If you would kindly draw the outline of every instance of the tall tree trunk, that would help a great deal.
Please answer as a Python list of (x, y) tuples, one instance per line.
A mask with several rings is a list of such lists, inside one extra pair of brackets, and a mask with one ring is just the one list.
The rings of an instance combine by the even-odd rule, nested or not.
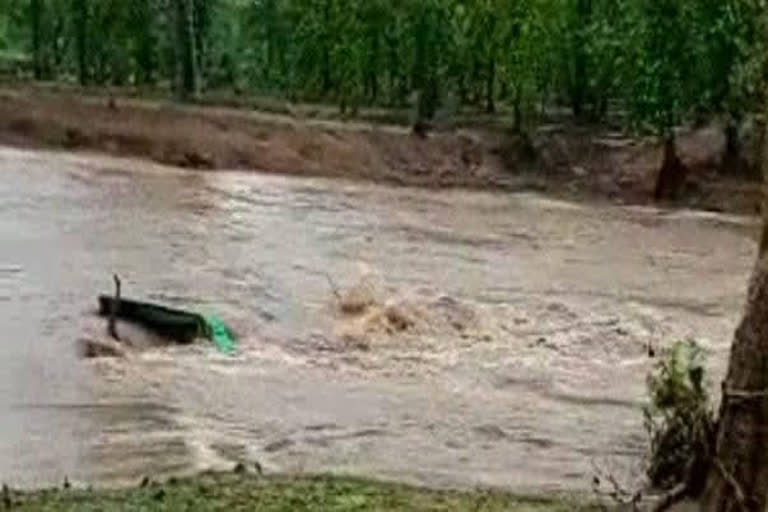
[(415, 47), (414, 66), (412, 72), (413, 88), (418, 91), (417, 110), (417, 124), (429, 124), (435, 115), (439, 101), (438, 76), (437, 50), (434, 44), (434, 36), (433, 13), (428, 6), (423, 6), (419, 10), (414, 28)]
[(263, 24), (265, 31), (266, 62), (262, 70), (262, 75), (268, 88), (276, 85), (272, 83), (273, 71), (276, 65), (276, 53), (277, 49), (276, 38), (276, 32), (277, 16), (275, 0), (266, 0), (263, 4), (262, 10), (263, 16)]
[[(728, 373), (724, 383), (715, 456), (708, 478), (701, 508), (702, 512), (728, 512), (745, 511), (765, 512), (768, 508), (768, 212), (764, 196), (763, 219), (763, 228), (757, 260), (750, 283), (744, 316), (735, 334), (731, 352)], [(764, 182), (767, 168), (765, 152), (761, 162)]]
[(743, 153), (743, 146), (739, 131), (739, 120), (731, 118), (729, 118), (724, 127), (724, 133), (726, 141), (725, 147), (721, 163), (721, 172), (728, 175), (743, 176), (747, 175), (748, 166)]
[(89, 73), (87, 33), (88, 23), (88, 7), (87, 0), (75, 0), (76, 32), (76, 45), (78, 68), (78, 77), (81, 86), (86, 86), (89, 82)]
[(207, 49), (207, 36), (211, 22), (211, 14), (212, 5), (215, 0), (192, 0), (193, 14), (193, 38), (195, 47), (196, 69), (198, 82), (205, 77)]
[(195, 54), (194, 18), (192, 0), (174, 0), (176, 32), (176, 49), (177, 95), (180, 100), (186, 100), (198, 94), (198, 83), (197, 60)]
[(496, 62), (493, 54), (490, 58), (488, 66), (488, 73), (486, 79), (486, 113), (491, 114), (495, 113), (496, 109), (494, 96), (495, 94), (496, 68)]
[(576, 0), (576, 21), (574, 29), (575, 33), (575, 45), (573, 57), (574, 68), (571, 87), (571, 94), (572, 110), (575, 117), (581, 117), (583, 114), (588, 92), (588, 70), (587, 33), (592, 14), (592, 0)]
[(135, 4), (134, 19), (138, 29), (136, 36), (138, 39), (135, 49), (134, 57), (138, 66), (138, 72), (137, 81), (141, 84), (149, 84), (153, 82), (154, 77), (156, 57), (155, 50), (157, 41), (155, 40), (153, 27), (154, 21), (153, 11), (149, 0), (134, 0)]
[(367, 68), (367, 75), (368, 101), (371, 106), (378, 101), (379, 93), (379, 75), (381, 42), (378, 27), (371, 28), (370, 41), (370, 50)]
[(324, 96), (328, 95), (332, 88), (331, 65), (331, 5), (331, 0), (325, 0), (323, 6), (323, 17), (324, 27), (322, 48), (321, 67), (322, 92)]
[(663, 161), (659, 172), (657, 178), (654, 195), (654, 200), (672, 199), (676, 199), (682, 188), (685, 182), (687, 171), (677, 153), (676, 138), (673, 132), (670, 132), (665, 139)]
[(519, 84), (515, 91), (513, 98), (513, 128), (514, 132), (519, 134), (523, 132), (522, 100), (522, 94), (521, 90), (522, 86)]
[(43, 78), (44, 71), (44, 67), (42, 51), (42, 32), (43, 0), (30, 0), (30, 16), (33, 58), (33, 69), (34, 77), (37, 81)]

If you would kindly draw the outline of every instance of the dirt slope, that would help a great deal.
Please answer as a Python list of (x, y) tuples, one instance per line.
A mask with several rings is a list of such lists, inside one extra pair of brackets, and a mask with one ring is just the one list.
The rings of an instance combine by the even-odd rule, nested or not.
[[(182, 106), (171, 103), (123, 98), (83, 97), (75, 93), (13, 88), (0, 90), (0, 143), (23, 146), (93, 150), (117, 155), (141, 157), (167, 164), (204, 170), (225, 169), (247, 169), (287, 175), (338, 177), (429, 188), (456, 187), (503, 189), (534, 188), (562, 196), (600, 198), (626, 203), (649, 204), (661, 155), (658, 144), (596, 129), (563, 125), (545, 127), (528, 143), (499, 129), (443, 131), (420, 139), (402, 127), (299, 118), (226, 108)], [(681, 157), (690, 171), (679, 204), (713, 210), (755, 213), (759, 204), (759, 186), (739, 179), (724, 179), (717, 171), (724, 141), (719, 129), (706, 128), (681, 135)]]

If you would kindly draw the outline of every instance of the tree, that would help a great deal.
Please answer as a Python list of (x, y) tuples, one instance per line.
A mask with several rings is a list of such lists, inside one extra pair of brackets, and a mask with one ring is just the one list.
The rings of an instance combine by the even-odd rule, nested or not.
[(195, 33), (193, 7), (192, 0), (173, 0), (174, 14), (174, 19), (176, 27), (175, 37), (176, 59), (176, 91), (179, 99), (186, 100), (198, 94), (198, 80), (197, 59), (195, 49)]
[(677, 154), (676, 135), (675, 130), (695, 103), (697, 78), (691, 72), (689, 63), (695, 60), (690, 31), (690, 3), (678, 0), (641, 0), (638, 14), (642, 22), (641, 48), (632, 95), (633, 113), (637, 122), (651, 127), (664, 142), (664, 157), (659, 171), (654, 194), (656, 199), (675, 198), (685, 179), (685, 169)]
[(741, 175), (750, 173), (743, 151), (740, 129), (745, 117), (751, 112), (760, 109), (760, 61), (754, 57), (763, 53), (758, 47), (765, 48), (759, 29), (759, 21), (765, 6), (763, 0), (699, 0), (697, 22), (698, 46), (702, 48), (701, 68), (696, 71), (705, 85), (699, 110), (706, 110), (708, 114), (722, 116), (726, 143), (720, 169), (725, 173)]
[(158, 43), (154, 28), (155, 13), (152, 0), (132, 0), (131, 5), (131, 12), (129, 18), (135, 29), (133, 40), (133, 57), (136, 67), (136, 82), (140, 84), (149, 84), (153, 83), (157, 64), (156, 47)]
[(34, 79), (39, 80), (43, 78), (44, 66), (43, 58), (42, 39), (43, 7), (43, 0), (30, 0), (30, 19), (31, 31)]
[(592, 0), (574, 0), (570, 34), (573, 39), (567, 61), (572, 64), (569, 75), (569, 93), (574, 116), (578, 118), (582, 116), (584, 107), (589, 93), (589, 55), (588, 51), (589, 35), (589, 29), (592, 19), (593, 9)]
[(73, 10), (75, 17), (77, 58), (79, 82), (83, 86), (88, 84), (90, 76), (88, 58), (88, 42), (87, 29), (89, 21), (87, 0), (74, 0)]
[(768, 235), (768, 217), (765, 217), (759, 252), (750, 283), (745, 313), (735, 335), (730, 358), (728, 374), (724, 383), (715, 456), (708, 478), (702, 508), (703, 512), (764, 511), (768, 508)]
[[(714, 460), (708, 476), (702, 507), (702, 512), (763, 511), (768, 510), (768, 196), (763, 199), (763, 228), (757, 258), (750, 281), (744, 315), (736, 331), (731, 351), (727, 376), (722, 386), (722, 398)], [(768, 173), (768, 153), (764, 144), (761, 164), (764, 181)], [(768, 25), (764, 11), (758, 19), (762, 25), (761, 31), (768, 42)], [(757, 49), (765, 78), (768, 73), (765, 58), (758, 44)], [(764, 112), (768, 115), (768, 101), (763, 94)]]
[(439, 80), (439, 75), (441, 64), (441, 54), (440, 50), (441, 38), (440, 28), (445, 20), (442, 19), (441, 4), (436, 0), (413, 0), (412, 7), (415, 11), (411, 26), (413, 41), (412, 87), (418, 95), (417, 106), (416, 124), (419, 131), (434, 118), (440, 101)]

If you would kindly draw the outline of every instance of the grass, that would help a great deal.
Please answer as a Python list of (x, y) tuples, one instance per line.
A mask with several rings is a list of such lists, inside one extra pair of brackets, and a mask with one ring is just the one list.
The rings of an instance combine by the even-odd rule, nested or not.
[(306, 511), (341, 512), (364, 511), (424, 511), (445, 512), (472, 511), (495, 512), (569, 512), (598, 510), (582, 502), (560, 498), (540, 498), (518, 497), (500, 492), (483, 490), (466, 492), (430, 490), (402, 485), (382, 483), (361, 479), (325, 476), (307, 477), (280, 476), (260, 477), (230, 474), (205, 474), (192, 478), (172, 481), (162, 484), (150, 484), (140, 488), (117, 490), (50, 490), (27, 493), (12, 492), (4, 497), (6, 506), (10, 505), (10, 510), (21, 512), (172, 511), (216, 511), (295, 512)]

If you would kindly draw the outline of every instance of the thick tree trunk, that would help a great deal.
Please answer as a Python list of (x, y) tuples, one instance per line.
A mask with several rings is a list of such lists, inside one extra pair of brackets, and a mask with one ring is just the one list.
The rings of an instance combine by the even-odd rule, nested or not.
[(198, 83), (197, 60), (195, 54), (195, 32), (192, 0), (174, 0), (175, 7), (176, 43), (177, 95), (181, 100), (186, 100), (198, 94)]
[[(744, 316), (736, 332), (731, 352), (728, 374), (724, 383), (715, 456), (708, 477), (701, 508), (702, 512), (727, 512), (744, 511), (765, 512), (768, 508), (768, 216), (764, 207), (763, 228), (759, 251), (750, 284)], [(766, 160), (764, 153), (762, 161), (763, 173), (765, 178)]]

